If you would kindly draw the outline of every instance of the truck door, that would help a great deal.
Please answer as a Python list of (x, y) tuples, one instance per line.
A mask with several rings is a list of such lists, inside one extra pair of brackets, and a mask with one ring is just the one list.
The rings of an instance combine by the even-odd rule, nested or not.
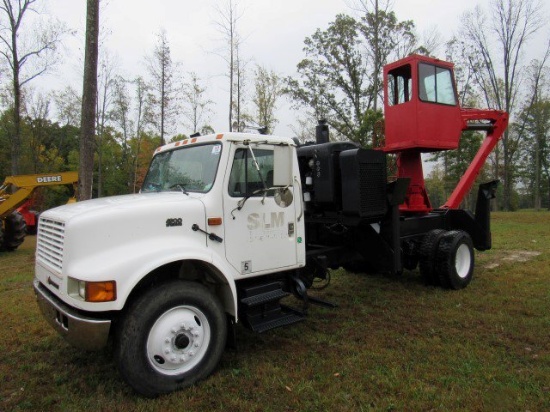
[(225, 247), (227, 260), (242, 275), (246, 275), (286, 268), (297, 265), (297, 250), (299, 239), (297, 233), (296, 210), (300, 211), (301, 204), (297, 206), (295, 188), (289, 187), (292, 196), (287, 195), (282, 202), (273, 185), (274, 155), (273, 145), (253, 145), (251, 146), (237, 146), (233, 152), (233, 159), (230, 163), (226, 175), (224, 201)]

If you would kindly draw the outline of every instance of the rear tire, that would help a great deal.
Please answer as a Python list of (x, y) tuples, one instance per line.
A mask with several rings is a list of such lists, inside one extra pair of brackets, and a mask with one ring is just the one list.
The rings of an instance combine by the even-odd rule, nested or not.
[(117, 338), (116, 357), (119, 371), (127, 383), (137, 392), (148, 397), (153, 397), (187, 387), (210, 375), (217, 366), (225, 348), (227, 333), (226, 317), (220, 302), (205, 286), (194, 282), (174, 281), (158, 286), (144, 294), (131, 304), (122, 320)]
[(4, 237), (2, 245), (3, 250), (9, 251), (13, 251), (19, 247), (23, 242), (26, 235), (26, 225), (23, 216), (18, 212), (13, 212), (5, 218), (5, 226)]
[(466, 287), (472, 281), (474, 266), (474, 256), (473, 243), (469, 235), (463, 231), (450, 231), (442, 237), (438, 248), (436, 260), (436, 273), (438, 274), (440, 282), (443, 287), (458, 290)]
[(439, 244), (442, 238), (447, 232), (441, 229), (430, 230), (424, 237), (419, 248), (419, 266), (420, 272), (427, 284), (438, 286), (440, 283), (439, 278), (436, 273), (435, 262)]
[(0, 217), (0, 251), (3, 251), (4, 235), (3, 225), (3, 221)]

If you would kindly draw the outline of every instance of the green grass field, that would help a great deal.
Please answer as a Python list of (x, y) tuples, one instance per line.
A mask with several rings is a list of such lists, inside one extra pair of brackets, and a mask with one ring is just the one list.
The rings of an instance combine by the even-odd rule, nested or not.
[(476, 254), (476, 271), (470, 287), (460, 291), (449, 291), (424, 285), (417, 271), (393, 278), (333, 272), (332, 284), (318, 295), (339, 305), (335, 310), (311, 306), (308, 320), (299, 324), (257, 335), (242, 328), (238, 329), (238, 350), (226, 350), (217, 373), (197, 386), (153, 400), (138, 397), (121, 379), (114, 366), (111, 348), (94, 354), (69, 347), (43, 320), (35, 302), (32, 286), (35, 237), (29, 237), (17, 252), (0, 254), (0, 411), (22, 410), (165, 411), (384, 411), (550, 411), (550, 212), (493, 213), (493, 250)]

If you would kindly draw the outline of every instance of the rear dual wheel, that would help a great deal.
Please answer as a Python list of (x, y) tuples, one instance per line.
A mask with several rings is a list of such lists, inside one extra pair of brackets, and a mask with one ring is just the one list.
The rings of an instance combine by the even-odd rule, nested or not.
[(421, 244), (419, 252), (420, 258), (420, 270), (422, 275), (429, 284), (439, 285), (445, 288), (456, 289), (461, 289), (467, 286), (471, 281), (473, 276), (474, 262), (474, 253), (472, 240), (466, 232), (458, 230), (448, 231), (440, 229), (430, 231), (426, 234)]
[(458, 290), (466, 287), (472, 281), (474, 266), (474, 256), (473, 243), (469, 235), (463, 231), (449, 231), (441, 239), (438, 248), (435, 264), (435, 269), (442, 287)]
[(438, 249), (441, 239), (447, 232), (441, 229), (436, 229), (427, 233), (421, 243), (419, 250), (419, 266), (420, 272), (427, 284), (438, 286), (440, 284), (439, 279), (435, 271), (435, 262)]

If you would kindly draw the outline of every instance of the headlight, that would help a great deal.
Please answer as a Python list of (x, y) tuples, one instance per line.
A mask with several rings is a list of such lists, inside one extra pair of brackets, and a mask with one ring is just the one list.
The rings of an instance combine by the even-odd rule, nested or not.
[(99, 282), (83, 281), (71, 278), (69, 278), (69, 294), (76, 298), (77, 293), (79, 298), (87, 302), (107, 302), (116, 300), (116, 281), (103, 281)]
[(82, 281), (78, 281), (78, 293), (81, 298), (85, 300), (86, 297), (85, 292), (86, 282)]

